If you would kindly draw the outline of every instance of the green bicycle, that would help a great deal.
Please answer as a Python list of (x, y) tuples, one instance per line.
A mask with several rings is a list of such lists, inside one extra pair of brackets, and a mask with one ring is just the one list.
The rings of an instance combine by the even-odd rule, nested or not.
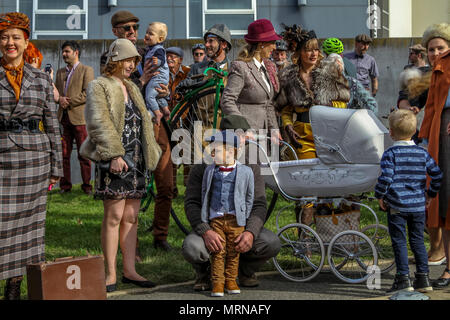
[[(187, 129), (193, 135), (194, 125), (194, 121), (202, 121), (203, 126), (210, 128), (217, 128), (217, 124), (219, 119), (219, 113), (220, 97), (224, 88), (223, 78), (227, 76), (227, 72), (218, 70), (214, 68), (207, 68), (202, 74), (192, 77), (192, 79), (198, 78), (209, 77), (209, 78), (189, 86), (179, 88), (179, 90), (176, 96), (178, 102), (172, 111), (169, 120), (163, 123), (168, 131), (169, 138), (172, 132), (178, 128)], [(141, 200), (141, 212), (146, 212), (150, 206), (152, 201), (155, 197), (155, 189), (153, 176), (152, 174), (147, 190), (147, 196)], [(173, 208), (171, 208), (171, 216), (174, 221), (180, 230), (187, 235), (189, 232), (188, 228), (181, 222)], [(153, 227), (151, 226), (147, 231), (151, 231)], [(211, 109), (211, 102), (213, 103)]]

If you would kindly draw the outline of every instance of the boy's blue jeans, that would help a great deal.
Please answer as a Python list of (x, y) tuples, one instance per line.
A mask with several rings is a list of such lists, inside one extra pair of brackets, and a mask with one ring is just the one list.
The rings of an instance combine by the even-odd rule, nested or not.
[[(429, 272), (427, 251), (424, 242), (425, 213), (404, 213), (400, 212), (394, 213), (389, 212), (387, 216), (388, 220), (388, 228), (392, 243), (397, 271), (397, 274), (404, 275), (409, 275), (407, 242), (406, 227), (408, 225), (408, 235), (410, 246), (416, 262), (416, 272), (421, 273), (427, 273)], [(394, 211), (391, 208), (390, 211)]]

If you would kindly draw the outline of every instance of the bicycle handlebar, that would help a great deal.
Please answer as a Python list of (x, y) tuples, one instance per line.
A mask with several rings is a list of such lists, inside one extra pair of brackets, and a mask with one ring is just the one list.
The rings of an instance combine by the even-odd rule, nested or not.
[(219, 70), (215, 68), (211, 67), (208, 67), (208, 68), (204, 70), (203, 75), (208, 75), (208, 72), (211, 71), (217, 75), (215, 76), (224, 77), (228, 76), (228, 72), (223, 70)]

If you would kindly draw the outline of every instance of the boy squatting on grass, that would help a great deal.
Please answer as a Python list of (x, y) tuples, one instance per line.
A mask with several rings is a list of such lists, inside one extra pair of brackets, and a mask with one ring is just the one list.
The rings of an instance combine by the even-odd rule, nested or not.
[[(429, 270), (427, 253), (424, 242), (425, 207), (429, 205), (430, 198), (436, 197), (441, 185), (442, 173), (436, 163), (426, 150), (416, 145), (411, 139), (416, 131), (417, 120), (414, 114), (409, 110), (400, 109), (391, 113), (389, 117), (390, 134), (395, 142), (393, 146), (387, 149), (384, 153), (381, 160), (381, 174), (375, 187), (375, 196), (378, 200), (382, 210), (387, 212), (388, 226), (394, 253), (397, 272), (395, 276), (393, 286), (387, 293), (391, 293), (402, 290), (425, 292), (433, 291), (428, 276)], [(406, 232), (406, 224), (408, 228), (408, 234), (410, 245), (416, 261), (416, 270), (413, 289), (409, 274)], [(431, 179), (430, 187), (426, 191), (426, 177), (427, 173)]]
[(253, 205), (254, 197), (254, 176), (251, 168), (237, 161), (240, 142), (240, 138), (231, 131), (223, 130), (206, 139), (210, 144), (211, 152), (214, 162), (206, 168), (202, 183), (202, 202), (201, 217), (203, 222), (209, 222), (211, 227), (221, 238), (224, 243), (222, 250), (211, 254), (211, 279), (213, 287), (211, 297), (224, 297), (224, 287), (229, 294), (240, 294), (240, 289), (236, 282), (239, 264), (239, 252), (235, 249), (237, 237), (242, 234)]
[(166, 39), (168, 31), (166, 24), (159, 22), (151, 22), (149, 25), (144, 38), (144, 42), (147, 46), (144, 61), (137, 67), (142, 76), (144, 66), (147, 60), (151, 59), (153, 64), (154, 65), (158, 66), (157, 72), (160, 72), (153, 77), (152, 77), (145, 88), (145, 100), (147, 109), (155, 116), (156, 123), (159, 124), (160, 119), (164, 116), (167, 117), (171, 115), (168, 106), (168, 102), (165, 97), (163, 98), (158, 98), (158, 92), (155, 88), (160, 88), (160, 84), (168, 85), (169, 81), (169, 70), (166, 59), (166, 52), (162, 44)]

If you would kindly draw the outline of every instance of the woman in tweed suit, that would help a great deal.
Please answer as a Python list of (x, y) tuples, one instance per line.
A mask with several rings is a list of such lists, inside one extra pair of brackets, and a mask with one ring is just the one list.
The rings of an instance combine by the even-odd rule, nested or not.
[[(263, 129), (269, 130), (278, 128), (277, 120), (272, 99), (279, 89), (276, 66), (269, 59), (272, 51), (276, 48), (275, 41), (281, 39), (276, 33), (270, 21), (266, 19), (260, 19), (255, 21), (248, 26), (248, 34), (243, 36), (248, 44), (240, 53), (237, 61), (232, 62), (227, 84), (222, 96), (221, 105), (222, 110), (225, 115), (241, 115), (246, 118), (252, 129), (258, 130)], [(278, 130), (275, 138), (282, 139)]]
[(0, 50), (3, 55), (0, 66), (0, 280), (6, 279), (5, 299), (20, 299), (20, 285), (28, 264), (44, 261), (44, 245), (47, 192), (48, 186), (57, 182), (62, 173), (62, 155), (58, 121), (56, 114), (56, 105), (53, 98), (53, 88), (48, 75), (24, 62), (23, 54), (28, 44), (28, 38), (30, 33), (28, 17), (20, 12), (0, 14)]

